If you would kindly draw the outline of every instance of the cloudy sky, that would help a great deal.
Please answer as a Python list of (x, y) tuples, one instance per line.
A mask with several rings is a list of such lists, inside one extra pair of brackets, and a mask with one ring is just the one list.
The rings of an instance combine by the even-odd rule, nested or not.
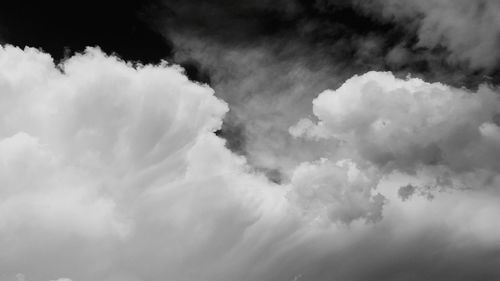
[(0, 281), (476, 281), (498, 281), (500, 275), (500, 0), (217, 0), (53, 1), (6, 1), (0, 4)]

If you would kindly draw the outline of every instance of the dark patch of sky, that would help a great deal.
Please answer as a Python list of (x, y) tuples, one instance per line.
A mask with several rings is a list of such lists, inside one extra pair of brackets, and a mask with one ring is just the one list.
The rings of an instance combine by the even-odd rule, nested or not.
[(88, 46), (98, 46), (106, 52), (115, 53), (126, 60), (139, 61), (144, 63), (157, 62), (161, 59), (170, 56), (172, 48), (171, 43), (151, 28), (148, 22), (148, 9), (152, 9), (154, 2), (137, 0), (125, 1), (114, 0), (104, 1), (93, 0), (87, 1), (74, 1), (53, 0), (49, 1), (3, 1), (0, 5), (0, 36), (5, 42), (18, 46), (28, 46), (41, 48), (57, 59), (63, 58), (72, 52), (81, 51)]

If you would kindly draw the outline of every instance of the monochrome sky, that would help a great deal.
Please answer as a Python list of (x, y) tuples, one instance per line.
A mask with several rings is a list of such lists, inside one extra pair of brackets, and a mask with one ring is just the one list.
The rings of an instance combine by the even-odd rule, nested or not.
[(500, 280), (500, 1), (494, 0), (227, 0), (55, 1), (8, 1), (0, 4), (0, 281), (439, 281)]

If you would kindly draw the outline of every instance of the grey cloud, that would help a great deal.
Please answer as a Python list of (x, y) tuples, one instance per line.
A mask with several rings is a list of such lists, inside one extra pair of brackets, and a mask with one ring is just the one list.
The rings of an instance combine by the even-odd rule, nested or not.
[[(449, 1), (434, 0), (414, 1), (359, 1), (360, 5), (364, 5), (369, 13), (375, 13), (379, 12), (386, 18), (407, 23), (411, 21), (417, 30), (418, 38), (417, 46), (436, 48), (443, 46), (449, 50), (449, 60), (460, 63), (464, 62), (476, 69), (480, 68), (493, 69), (497, 67), (499, 59), (497, 50), (500, 45), (499, 36), (500, 32), (498, 14), (500, 10), (500, 5), (497, 0)], [(407, 26), (412, 28), (411, 24)]]
[(409, 184), (405, 186), (404, 186), (399, 189), (398, 194), (401, 198), (404, 202), (404, 200), (408, 200), (415, 192), (417, 188), (417, 187), (414, 186), (410, 184)]
[(223, 127), (220, 134), (229, 137), (228, 144), (234, 148), (236, 152), (244, 155), (248, 158), (250, 163), (259, 169), (278, 170), (284, 173), (285, 178), (289, 176), (290, 170), (301, 161), (309, 161), (321, 156), (322, 151), (320, 146), (316, 151), (299, 149), (308, 145), (302, 140), (293, 140), (288, 133), (288, 128), (302, 116), (310, 113), (310, 104), (314, 96), (310, 91), (318, 92), (331, 87), (335, 87), (342, 79), (335, 77), (336, 66), (325, 65), (321, 60), (320, 54), (314, 59), (314, 63), (300, 56), (294, 57), (295, 52), (288, 53), (284, 51), (281, 56), (275, 57), (273, 53), (269, 48), (287, 48), (282, 42), (270, 42), (266, 45), (262, 45), (250, 47), (225, 47), (218, 45), (207, 44), (195, 38), (175, 38), (181, 49), (190, 51), (178, 51), (177, 59), (181, 61), (188, 57), (194, 58), (207, 68), (211, 76), (211, 85), (215, 90), (217, 95), (230, 104), (230, 110), (225, 118)]

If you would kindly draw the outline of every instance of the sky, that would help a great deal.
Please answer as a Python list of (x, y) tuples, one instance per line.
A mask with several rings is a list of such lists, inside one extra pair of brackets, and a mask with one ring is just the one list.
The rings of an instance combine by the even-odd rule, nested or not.
[(0, 8), (0, 281), (441, 281), (500, 280), (500, 16), (499, 0), (230, 0), (55, 1), (5, 1)]

